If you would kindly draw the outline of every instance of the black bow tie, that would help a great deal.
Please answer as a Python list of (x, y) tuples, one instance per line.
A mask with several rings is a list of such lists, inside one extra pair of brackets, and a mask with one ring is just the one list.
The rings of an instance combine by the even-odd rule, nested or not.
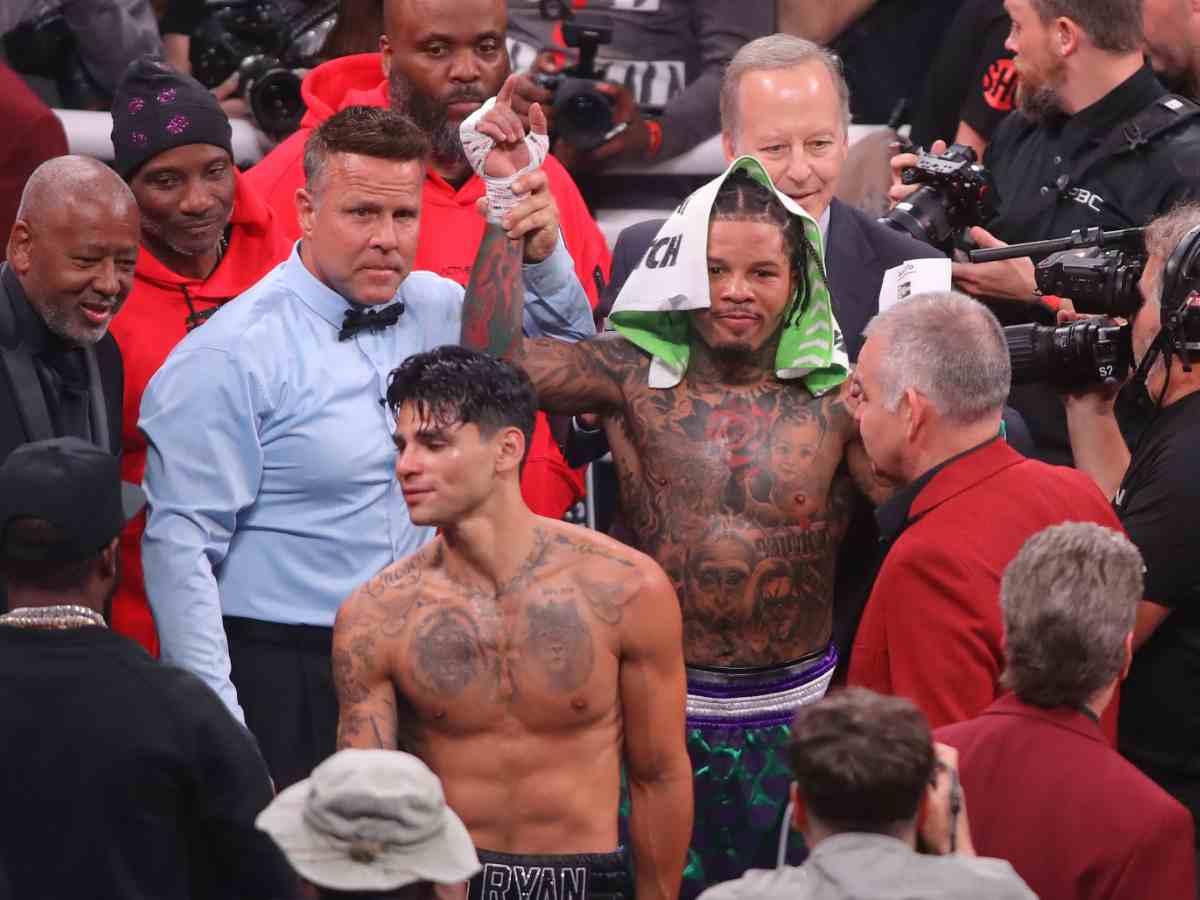
[(396, 323), (405, 310), (405, 304), (401, 301), (381, 310), (370, 308), (352, 307), (346, 311), (342, 328), (338, 335), (338, 341), (346, 341), (360, 331), (381, 331), (385, 328)]

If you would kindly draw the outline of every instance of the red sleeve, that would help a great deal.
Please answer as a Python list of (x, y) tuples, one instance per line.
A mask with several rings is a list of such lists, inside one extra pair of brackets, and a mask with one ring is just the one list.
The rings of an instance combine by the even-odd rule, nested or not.
[(879, 604), (883, 614), (887, 655), (887, 673), (891, 693), (911, 699), (926, 715), (933, 728), (974, 717), (994, 701), (1002, 665), (1000, 649), (1001, 628), (997, 588), (986, 578), (974, 577), (959, 560), (934, 543), (898, 544), (886, 559), (871, 595), (870, 604)]
[(535, 514), (561, 520), (565, 514), (584, 494), (584, 482), (582, 470), (574, 470), (567, 466), (554, 440), (545, 414), (538, 414), (533, 437), (521, 477), (521, 490), (525, 502)]
[(599, 304), (603, 286), (609, 278), (611, 266), (611, 253), (602, 232), (588, 210), (583, 198), (571, 177), (554, 156), (548, 156), (543, 165), (550, 180), (551, 189), (559, 209), (561, 227), (565, 244), (574, 261), (577, 275), (593, 309)]
[(16, 215), (25, 183), (36, 167), (48, 159), (68, 153), (68, 146), (63, 127), (55, 114), (41, 102), (17, 75), (0, 64), (0, 117), (11, 135), (20, 135), (20, 139), (0, 141), (0, 260), (4, 259), (10, 231)]
[(1146, 898), (1190, 898), (1196, 896), (1196, 858), (1194, 844), (1194, 824), (1191, 813), (1172, 799), (1169, 814), (1159, 815), (1133, 845), (1128, 862), (1119, 876), (1112, 892), (1106, 895), (1109, 900), (1142, 900)]
[(311, 129), (301, 129), (291, 135), (261, 160), (244, 173), (243, 178), (274, 212), (276, 221), (290, 244), (301, 236), (295, 206), (295, 191), (304, 185), (303, 160), (304, 144)]

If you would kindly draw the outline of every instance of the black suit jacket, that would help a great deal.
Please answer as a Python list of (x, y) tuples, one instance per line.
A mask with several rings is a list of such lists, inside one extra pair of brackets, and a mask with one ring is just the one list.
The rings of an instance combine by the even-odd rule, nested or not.
[[(119, 455), (121, 448), (123, 389), (123, 367), (119, 348), (111, 334), (107, 334), (93, 347), (101, 382), (101, 393), (104, 399), (108, 432), (107, 448), (115, 455)], [(0, 363), (0, 464), (17, 446), (31, 441), (64, 435), (34, 433), (18, 407), (13, 383), (7, 365)], [(15, 278), (6, 265), (0, 266), (0, 303), (5, 306), (0, 312), (0, 354), (7, 354), (18, 348), (24, 338), (23, 317), (31, 313), (30, 309), (21, 310), (18, 305), (27, 301), (12, 297), (10, 287)]]
[[(851, 362), (855, 362), (863, 342), (862, 332), (870, 318), (878, 312), (878, 295), (885, 271), (910, 259), (944, 257), (940, 251), (907, 235), (892, 230), (860, 211), (834, 198), (831, 203), (826, 248), (826, 265), (835, 316), (842, 330)], [(655, 219), (629, 226), (621, 232), (614, 247), (610, 283), (601, 312), (606, 315), (628, 276), (639, 263), (665, 219)]]

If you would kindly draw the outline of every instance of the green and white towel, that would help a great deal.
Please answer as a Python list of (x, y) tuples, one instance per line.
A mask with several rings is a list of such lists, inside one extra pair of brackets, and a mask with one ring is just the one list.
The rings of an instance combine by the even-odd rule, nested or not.
[[(614, 304), (609, 320), (618, 332), (653, 356), (648, 384), (654, 388), (670, 388), (678, 384), (686, 373), (689, 355), (690, 310), (709, 308), (707, 245), (711, 210), (721, 184), (734, 172), (743, 171), (773, 191), (775, 187), (759, 162), (748, 155), (734, 161), (722, 175), (693, 192), (675, 211), (659, 231), (639, 266), (631, 273)], [(822, 239), (818, 223), (785, 194), (774, 191), (788, 213), (800, 219), (807, 242), (807, 298), (799, 297), (804, 285), (798, 286), (791, 303), (805, 303), (797, 316), (789, 304), (776, 357), (776, 375), (781, 379), (799, 379), (815, 397), (839, 386), (850, 373), (842, 335), (832, 312), (830, 293), (824, 269)]]

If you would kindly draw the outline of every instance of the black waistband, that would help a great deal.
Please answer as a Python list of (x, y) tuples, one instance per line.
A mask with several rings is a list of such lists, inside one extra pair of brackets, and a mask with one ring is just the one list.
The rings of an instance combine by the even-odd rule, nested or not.
[(483, 869), (471, 879), (467, 900), (523, 900), (552, 897), (558, 900), (624, 900), (633, 896), (632, 881), (624, 848), (609, 853), (533, 855), (499, 853), (482, 849), (476, 850)]
[(322, 653), (329, 655), (332, 649), (332, 628), (312, 625), (276, 623), (242, 617), (226, 616), (223, 620), (226, 634), (229, 639), (246, 643), (268, 644)]

